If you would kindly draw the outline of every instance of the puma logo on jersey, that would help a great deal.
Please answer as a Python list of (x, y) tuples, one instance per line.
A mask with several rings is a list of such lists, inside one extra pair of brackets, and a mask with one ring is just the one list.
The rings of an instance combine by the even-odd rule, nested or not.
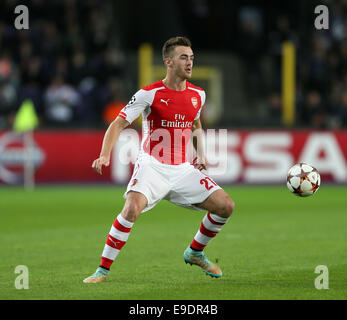
[(163, 99), (159, 100), (164, 103), (168, 106), (168, 101), (171, 99), (167, 99), (166, 101)]

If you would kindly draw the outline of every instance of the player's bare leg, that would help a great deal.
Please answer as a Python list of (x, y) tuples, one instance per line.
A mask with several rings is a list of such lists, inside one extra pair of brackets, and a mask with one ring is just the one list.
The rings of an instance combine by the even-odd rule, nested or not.
[(114, 222), (108, 235), (104, 250), (102, 254), (101, 263), (93, 275), (83, 280), (84, 283), (96, 283), (104, 281), (108, 276), (110, 267), (121, 249), (127, 241), (132, 226), (148, 203), (145, 196), (139, 192), (129, 191), (123, 209)]
[(208, 260), (203, 251), (206, 246), (216, 235), (227, 221), (234, 210), (234, 202), (224, 190), (220, 189), (210, 195), (203, 203), (195, 204), (198, 207), (208, 211), (203, 220), (199, 229), (192, 242), (184, 252), (184, 259), (186, 263), (193, 264), (200, 266), (207, 275), (218, 278), (222, 276), (222, 272), (220, 268)]
[(223, 218), (229, 218), (234, 210), (235, 204), (234, 202), (231, 198), (224, 190), (220, 189), (211, 194), (204, 202), (200, 204), (196, 204), (196, 206), (200, 208), (214, 213), (214, 214)]
[(133, 222), (135, 222), (147, 204), (147, 200), (145, 196), (142, 193), (134, 191), (128, 191), (126, 201), (123, 208), (121, 212), (122, 217), (127, 220)]

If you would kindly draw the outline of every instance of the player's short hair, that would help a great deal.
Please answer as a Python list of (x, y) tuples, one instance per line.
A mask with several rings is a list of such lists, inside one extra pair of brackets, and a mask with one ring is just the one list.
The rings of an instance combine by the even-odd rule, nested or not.
[(162, 50), (162, 54), (163, 60), (166, 58), (168, 58), (176, 46), (182, 46), (191, 47), (191, 42), (188, 38), (181, 36), (176, 36), (178, 37), (173, 37), (167, 40), (164, 44)]

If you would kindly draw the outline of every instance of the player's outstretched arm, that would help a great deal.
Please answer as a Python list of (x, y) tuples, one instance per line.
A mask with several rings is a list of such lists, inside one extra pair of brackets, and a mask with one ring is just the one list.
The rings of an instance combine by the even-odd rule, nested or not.
[(109, 126), (104, 136), (101, 150), (99, 158), (93, 161), (92, 167), (95, 171), (101, 175), (103, 166), (109, 166), (110, 161), (110, 157), (112, 149), (118, 139), (120, 132), (130, 124), (128, 121), (118, 116)]
[(194, 159), (193, 164), (197, 169), (202, 170), (207, 170), (207, 161), (205, 156), (203, 142), (202, 129), (202, 125), (200, 119), (198, 119), (193, 122), (192, 130), (193, 134), (193, 140), (192, 138), (193, 145), (197, 153), (197, 157)]

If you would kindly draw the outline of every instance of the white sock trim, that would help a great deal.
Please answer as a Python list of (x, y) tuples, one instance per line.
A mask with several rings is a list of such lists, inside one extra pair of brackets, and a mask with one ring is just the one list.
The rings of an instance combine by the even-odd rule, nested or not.
[(130, 232), (122, 232), (117, 229), (112, 225), (109, 234), (114, 238), (125, 242), (127, 241), (130, 234)]
[(121, 215), (120, 213), (117, 217), (118, 222), (124, 226), (124, 227), (128, 228), (132, 228), (132, 227), (134, 223), (127, 220), (121, 216)]
[(210, 215), (213, 220), (219, 223), (225, 223), (227, 222), (229, 218), (224, 218), (210, 212)]
[(102, 258), (103, 257), (114, 261), (116, 258), (120, 251), (120, 250), (113, 248), (106, 244), (105, 243), (104, 249), (102, 254)]

